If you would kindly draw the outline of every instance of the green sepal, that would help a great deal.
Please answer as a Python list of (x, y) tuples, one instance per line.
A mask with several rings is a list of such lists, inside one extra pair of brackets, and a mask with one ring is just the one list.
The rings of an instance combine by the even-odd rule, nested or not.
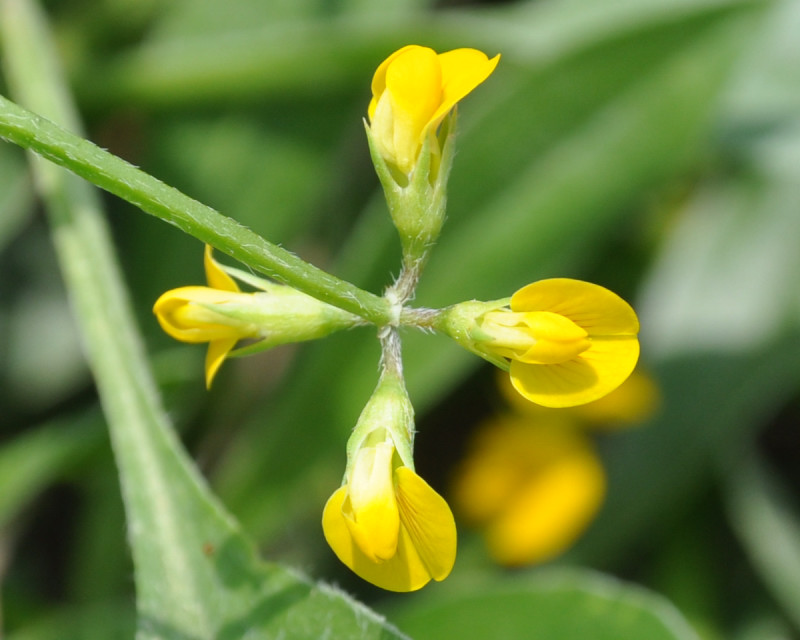
[(412, 172), (408, 176), (388, 163), (380, 153), (368, 123), (364, 123), (371, 156), (385, 195), (390, 214), (399, 234), (403, 250), (403, 259), (406, 266), (416, 265), (424, 262), (430, 249), (438, 239), (445, 218), (447, 182), (452, 164), (455, 134), (456, 114), (455, 109), (444, 119), (436, 133), (432, 133), (425, 139)]
[(480, 345), (491, 341), (492, 337), (482, 330), (480, 321), (483, 315), (489, 312), (508, 308), (510, 301), (510, 297), (492, 301), (468, 301), (456, 304), (446, 308), (436, 315), (433, 328), (437, 331), (450, 337), (463, 347), (505, 371), (509, 371), (509, 362), (505, 359), (482, 349)]
[(395, 448), (396, 453), (403, 465), (415, 471), (413, 456), (414, 422), (414, 410), (401, 377), (385, 369), (376, 387), (361, 413), (347, 444), (347, 469), (344, 476), (347, 477), (357, 453), (362, 447), (372, 445), (390, 438)]

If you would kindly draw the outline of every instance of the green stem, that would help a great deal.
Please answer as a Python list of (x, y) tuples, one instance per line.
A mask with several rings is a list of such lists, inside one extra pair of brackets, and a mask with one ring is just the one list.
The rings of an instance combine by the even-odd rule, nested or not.
[(377, 325), (387, 324), (391, 319), (389, 303), (381, 297), (363, 290), (304, 261), (288, 251), (269, 242), (246, 227), (193, 199), (82, 138), (0, 96), (0, 136), (21, 147), (31, 150), (96, 185), (124, 199), (146, 212), (172, 224), (189, 234), (263, 273), (323, 301), (355, 314)]

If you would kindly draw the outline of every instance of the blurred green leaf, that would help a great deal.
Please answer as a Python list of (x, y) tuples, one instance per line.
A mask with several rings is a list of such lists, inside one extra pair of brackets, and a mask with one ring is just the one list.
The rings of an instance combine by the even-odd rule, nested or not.
[(800, 515), (787, 487), (782, 486), (779, 480), (764, 463), (751, 454), (741, 457), (731, 457), (723, 481), (728, 512), (733, 528), (760, 577), (797, 628), (800, 628)]
[(78, 418), (61, 420), (31, 429), (7, 443), (0, 450), (0, 528), (7, 526), (19, 513), (39, 492), (70, 469), (74, 469), (104, 438), (104, 424), (98, 413), (90, 413)]
[(592, 573), (573, 571), (544, 571), (530, 576), (491, 583), (467, 594), (443, 596), (413, 603), (396, 609), (394, 617), (399, 626), (417, 640), (451, 638), (483, 640), (489, 638), (523, 638), (530, 640), (697, 640), (696, 635), (674, 607), (662, 598), (643, 589)]
[(0, 150), (0, 253), (13, 239), (32, 211), (32, 202), (30, 186), (27, 169), (19, 151), (7, 145), (1, 145)]
[(697, 351), (747, 351), (772, 342), (788, 326), (800, 325), (800, 291), (796, 286), (800, 273), (800, 258), (796, 240), (800, 235), (800, 218), (797, 214), (797, 203), (800, 199), (800, 163), (800, 120), (792, 120), (749, 139), (748, 145), (736, 153), (735, 158), (740, 167), (733, 175), (721, 175), (707, 181), (678, 212), (643, 284), (644, 293), (638, 306), (645, 341), (654, 355), (667, 358)]
[(133, 608), (126, 603), (104, 601), (99, 604), (83, 607), (66, 607), (49, 613), (24, 628), (9, 634), (6, 640), (130, 640), (135, 629)]

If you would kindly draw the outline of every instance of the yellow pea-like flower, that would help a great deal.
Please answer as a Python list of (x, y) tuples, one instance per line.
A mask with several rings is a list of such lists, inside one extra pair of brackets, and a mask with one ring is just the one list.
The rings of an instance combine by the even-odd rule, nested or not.
[(413, 410), (401, 379), (385, 373), (362, 413), (348, 444), (348, 462), (343, 485), (332, 494), (323, 511), (322, 526), (326, 540), (339, 559), (360, 577), (383, 589), (399, 592), (417, 591), (432, 579), (439, 581), (448, 576), (455, 562), (457, 537), (453, 515), (445, 500), (414, 471), (412, 458)]
[(466, 302), (446, 309), (435, 322), (435, 327), (451, 336), (464, 346), (508, 371), (513, 386), (523, 397), (542, 406), (558, 408), (580, 405), (599, 399), (618, 387), (633, 371), (639, 356), (638, 319), (630, 305), (613, 292), (596, 284), (564, 278), (537, 281), (522, 288), (509, 299), (492, 302)]
[(453, 516), (445, 500), (411, 469), (405, 466), (392, 464), (393, 446), (384, 443), (360, 454), (350, 481), (332, 494), (325, 507), (322, 521), (325, 538), (339, 559), (360, 577), (383, 589), (399, 592), (417, 591), (432, 579), (440, 581), (448, 576), (455, 562), (457, 536)]
[[(338, 330), (358, 325), (362, 321), (352, 314), (322, 302), (290, 287), (270, 282), (232, 270), (239, 277), (259, 288), (255, 293), (242, 292), (234, 280), (213, 257), (211, 247), (206, 245), (204, 257), (205, 272), (208, 286), (192, 286), (176, 288), (165, 293), (156, 301), (153, 310), (159, 323), (165, 332), (175, 339), (190, 343), (209, 343), (205, 363), (206, 386), (210, 386), (223, 361), (229, 356), (239, 341), (249, 339), (256, 342), (245, 348), (247, 353), (263, 350), (282, 344), (319, 338)], [(245, 349), (238, 349), (234, 354), (241, 354)]]
[(408, 45), (391, 54), (376, 70), (372, 83), (372, 98), (368, 108), (371, 133), (382, 157), (405, 174), (411, 174), (426, 136), (433, 133), (458, 102), (484, 81), (493, 71), (499, 60), (499, 55), (491, 59), (478, 50), (466, 48), (457, 49), (439, 54), (430, 48), (417, 45)]

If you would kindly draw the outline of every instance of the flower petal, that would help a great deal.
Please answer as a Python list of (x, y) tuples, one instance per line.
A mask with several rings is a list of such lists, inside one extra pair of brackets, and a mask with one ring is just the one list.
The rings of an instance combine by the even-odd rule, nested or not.
[(555, 278), (535, 282), (520, 289), (511, 298), (511, 311), (548, 311), (565, 316), (587, 331), (590, 336), (605, 335), (636, 335), (640, 327), (635, 313), (628, 303), (611, 291), (599, 285), (582, 281), (564, 278)]
[(516, 390), (530, 401), (548, 407), (568, 407), (586, 403), (602, 397), (620, 385), (633, 371), (639, 356), (639, 343), (635, 336), (593, 337), (591, 347), (572, 360), (557, 364), (528, 364), (513, 360), (510, 365), (511, 382)]
[(460, 48), (443, 53), (438, 56), (438, 60), (441, 67), (442, 79), (442, 97), (440, 105), (432, 116), (428, 127), (436, 127), (439, 123), (455, 105), (491, 75), (498, 63), (500, 58), (499, 54), (490, 60), (485, 53), (471, 48)]
[(393, 125), (392, 147), (398, 167), (405, 171), (410, 170), (415, 161), (427, 127), (442, 98), (442, 81), (441, 72), (436, 53), (431, 49), (424, 47), (411, 47), (394, 59), (386, 71), (386, 90), (390, 96)]
[(445, 500), (428, 485), (424, 480), (408, 467), (400, 467), (395, 471), (396, 483), (396, 497), (403, 529), (407, 530), (412, 543), (431, 576), (438, 581), (443, 580), (451, 571), (455, 561), (457, 540), (456, 528), (452, 513)]
[(211, 340), (206, 354), (205, 365), (206, 388), (210, 388), (214, 378), (221, 365), (238, 340), (238, 338)]
[(395, 555), (400, 524), (399, 515), (394, 493), (391, 463), (395, 448), (391, 443), (383, 442), (372, 446), (363, 447), (356, 453), (349, 485), (348, 497), (343, 504), (345, 518), (352, 537), (367, 556), (377, 562), (389, 559)]
[(378, 101), (386, 89), (386, 76), (389, 65), (399, 56), (412, 49), (423, 48), (418, 45), (407, 45), (394, 52), (383, 61), (376, 70), (373, 76), (371, 87), (373, 97), (368, 108), (368, 115), (371, 121), (374, 116), (375, 109)]
[(223, 338), (231, 338), (235, 335), (241, 335), (242, 331), (228, 324), (223, 323), (224, 318), (216, 314), (206, 306), (222, 305), (234, 301), (234, 295), (246, 296), (250, 294), (238, 294), (207, 287), (189, 286), (170, 290), (161, 295), (154, 305), (153, 310), (162, 329), (173, 338), (189, 343), (200, 343)]
[(520, 487), (513, 501), (507, 505), (502, 515), (493, 522), (487, 531), (487, 541), (491, 555), (501, 564), (518, 565), (545, 561), (561, 553), (575, 541), (596, 514), (604, 498), (606, 482), (603, 468), (595, 453), (585, 445), (563, 450), (561, 456), (536, 471), (524, 485)]
[(214, 260), (213, 255), (213, 248), (209, 245), (205, 245), (204, 256), (204, 264), (208, 287), (225, 291), (239, 292), (240, 290), (238, 286), (235, 282), (222, 268), (219, 263)]
[(323, 530), (326, 540), (338, 558), (361, 578), (383, 589), (398, 592), (405, 592), (418, 590), (430, 581), (431, 575), (416, 550), (407, 530), (402, 525), (399, 532), (396, 555), (384, 562), (375, 562), (366, 556), (352, 538), (343, 513), (343, 507), (347, 492), (347, 487), (343, 486), (334, 493), (325, 505), (322, 521)]

